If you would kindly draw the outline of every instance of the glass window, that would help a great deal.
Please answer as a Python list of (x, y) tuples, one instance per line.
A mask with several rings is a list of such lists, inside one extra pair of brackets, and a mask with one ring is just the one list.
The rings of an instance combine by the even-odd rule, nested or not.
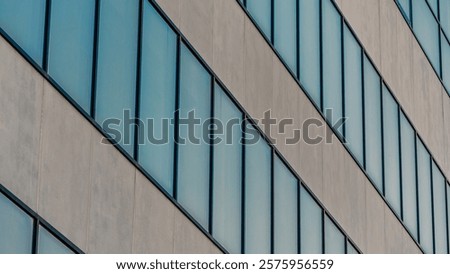
[(300, 28), (299, 32), (300, 46), (299, 50), (300, 66), (300, 80), (306, 90), (305, 91), (311, 96), (313, 100), (319, 107), (321, 106), (320, 83), (320, 5), (320, 1), (314, 0), (303, 0), (299, 2), (299, 12)]
[(418, 239), (417, 218), (417, 197), (416, 174), (416, 165), (415, 161), (416, 157), (415, 144), (415, 132), (411, 125), (403, 113), (402, 111), (400, 117), (401, 141), (401, 170), (402, 174), (403, 208), (403, 220), (406, 226), (416, 240)]
[(10, 0), (0, 0), (0, 28), (7, 33), (37, 64), (42, 65), (45, 18), (45, 0), (22, 0), (18, 1)]
[[(343, 117), (342, 94), (342, 66), (341, 43), (341, 35), (342, 31), (341, 24), (341, 17), (331, 1), (322, 1), (323, 9), (322, 19), (323, 21), (323, 101), (323, 110), (327, 115), (327, 109), (332, 109), (332, 117), (326, 115), (327, 120), (334, 125)], [(343, 125), (336, 129), (341, 134), (343, 134)]]
[(276, 156), (274, 159), (274, 245), (274, 252), (277, 254), (298, 254), (298, 222), (297, 218), (298, 200), (298, 182), (296, 178), (280, 159)]
[(242, 135), (241, 127), (242, 119), (242, 114), (221, 88), (215, 83), (214, 100), (214, 118), (218, 120), (218, 124), (223, 124), (223, 131), (218, 130), (214, 137), (219, 138), (215, 142), (214, 148), (213, 191), (213, 236), (231, 253), (241, 253), (241, 213), (242, 181), (242, 146), (240, 142)]
[(441, 25), (448, 37), (450, 36), (450, 0), (441, 0), (439, 1), (440, 7), (440, 21)]
[(256, 131), (254, 127), (247, 123), (246, 128), (246, 134), (247, 138), (252, 131), (259, 139), (255, 144), (249, 144), (250, 140), (246, 140), (245, 153), (245, 253), (253, 253), (266, 254), (271, 253), (271, 150), (269, 146)]
[(345, 249), (346, 241), (345, 237), (340, 230), (328, 216), (325, 216), (325, 253), (328, 254), (345, 254)]
[(448, 254), (447, 245), (447, 228), (446, 197), (445, 193), (446, 189), (446, 184), (445, 179), (443, 175), (440, 171), (434, 161), (432, 163), (433, 195), (434, 215), (435, 246), (435, 253), (440, 254)]
[(297, 20), (296, 15), (297, 13), (296, 8), (297, 10), (296, 0), (274, 0), (274, 45), (286, 63), (295, 74), (297, 73)]
[(33, 219), (24, 212), (0, 192), (0, 216), (1, 220), (0, 231), (0, 254), (30, 254), (32, 250), (33, 224)]
[(412, 0), (413, 6), (413, 24), (414, 30), (417, 36), (419, 41), (435, 69), (438, 73), (440, 71), (439, 56), (439, 29), (438, 24), (435, 20), (430, 9), (428, 7), (425, 0)]
[(399, 111), (398, 106), (394, 99), (388, 90), (386, 86), (383, 85), (383, 117), (384, 149), (385, 195), (388, 201), (398, 215), (401, 216), (401, 196), (400, 175), (399, 140)]
[(210, 118), (211, 110), (211, 76), (184, 44), (181, 48), (180, 73), (180, 109), (179, 113), (180, 117), (178, 157), (178, 193), (177, 199), (194, 217), (204, 228), (208, 228), (209, 200), (209, 160), (210, 148), (208, 140), (202, 140), (203, 128), (201, 124), (197, 124), (190, 126), (182, 121), (188, 119), (189, 115), (193, 116), (202, 123)]
[[(115, 140), (131, 155), (133, 155), (134, 133), (134, 126), (131, 122), (134, 117), (135, 111), (136, 70), (139, 8), (139, 0), (121, 1), (123, 0), (112, 0), (108, 1), (101, 1), (100, 14), (98, 61), (98, 71), (96, 103), (96, 119)], [(108, 119), (119, 119), (113, 123), (103, 123)]]
[(323, 223), (322, 214), (323, 213), (321, 208), (305, 188), (302, 187), (301, 190), (300, 200), (301, 218), (300, 222), (301, 226), (300, 228), (301, 236), (301, 254), (323, 254), (322, 245), (322, 227)]
[(95, 6), (95, 1), (87, 0), (61, 0), (52, 2), (51, 9), (50, 37), (49, 42), (49, 73), (53, 78), (86, 112), (90, 112), (92, 70)]
[(247, 9), (265, 35), (267, 36), (267, 38), (271, 39), (271, 0), (247, 0), (246, 5)]
[(73, 254), (73, 251), (72, 251), (56, 238), (51, 234), (48, 230), (41, 226), (39, 226), (39, 231), (38, 252), (40, 254)]
[[(441, 46), (442, 54), (442, 79), (446, 88), (448, 94), (450, 95), (450, 45), (441, 32), (441, 38), (442, 48)], [(449, 0), (449, 4), (450, 2), (450, 0)], [(449, 7), (450, 9), (450, 4)]]
[(345, 95), (345, 116), (347, 120), (345, 124), (345, 137), (350, 149), (360, 164), (364, 165), (363, 125), (363, 107), (362, 84), (362, 64), (361, 57), (362, 51), (360, 46), (347, 26), (344, 27), (344, 57)]
[(366, 169), (370, 177), (379, 191), (383, 194), (383, 173), (382, 150), (382, 145), (381, 94), (381, 82), (378, 74), (366, 56), (364, 58), (364, 87), (365, 109), (365, 131), (366, 165)]
[(410, 15), (410, 0), (398, 0), (398, 2), (400, 5), (402, 9), (404, 14), (407, 18), (409, 20), (411, 20)]
[(432, 226), (433, 222), (432, 215), (432, 204), (431, 181), (430, 156), (428, 152), (421, 141), (417, 138), (417, 156), (418, 178), (419, 211), (419, 219), (420, 243), (422, 247), (426, 253), (433, 253), (433, 231)]
[(173, 122), (175, 107), (176, 77), (176, 66), (177, 36), (170, 28), (154, 9), (150, 3), (145, 3), (144, 8), (142, 47), (141, 94), (140, 103), (140, 119), (144, 121), (144, 126), (140, 128), (140, 136), (145, 137), (139, 143), (139, 162), (155, 179), (168, 193), (173, 194), (173, 165), (174, 159)]
[[(438, 15), (438, 0), (427, 0), (430, 6), (432, 11), (436, 16), (437, 19)], [(447, 1), (445, 0), (440, 0), (443, 1)]]
[(354, 247), (352, 243), (349, 242), (351, 241), (347, 241), (347, 254), (360, 254), (356, 248)]

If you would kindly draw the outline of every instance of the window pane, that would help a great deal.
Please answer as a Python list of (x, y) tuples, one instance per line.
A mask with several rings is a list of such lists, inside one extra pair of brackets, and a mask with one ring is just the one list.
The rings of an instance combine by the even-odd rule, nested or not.
[(275, 156), (274, 163), (274, 241), (274, 252), (278, 254), (298, 254), (298, 222), (297, 218), (298, 198), (298, 183), (297, 179), (279, 158)]
[(221, 142), (214, 145), (214, 169), (213, 173), (214, 177), (213, 196), (213, 236), (231, 253), (241, 253), (241, 212), (242, 168), (242, 146), (240, 142), (242, 136), (241, 125), (243, 115), (221, 88), (216, 83), (214, 94), (214, 116), (223, 126), (223, 134), (216, 134), (215, 138), (221, 138)]
[(418, 176), (418, 183), (419, 205), (419, 218), (420, 222), (419, 226), (420, 236), (420, 243), (422, 247), (426, 253), (433, 253), (433, 237), (432, 222), (433, 224), (432, 213), (431, 175), (430, 164), (430, 156), (428, 152), (421, 141), (417, 138), (417, 154)]
[(380, 78), (376, 71), (368, 59), (364, 56), (364, 78), (365, 118), (365, 126), (366, 134), (365, 132), (366, 160), (366, 169), (370, 177), (380, 192), (383, 193), (383, 173), (382, 150), (382, 137), (381, 106), (381, 85)]
[(302, 186), (301, 191), (300, 199), (301, 217), (301, 254), (323, 254), (322, 247), (322, 210), (320, 207), (307, 191)]
[(39, 226), (39, 231), (38, 252), (40, 254), (73, 254), (73, 252), (61, 242), (57, 239), (49, 232), (44, 228), (41, 226)]
[(415, 132), (411, 125), (402, 112), (401, 113), (400, 119), (401, 137), (401, 153), (402, 175), (403, 205), (403, 221), (416, 240), (418, 239), (417, 221), (417, 198), (416, 175), (416, 167), (415, 160), (416, 156), (415, 147)]
[[(186, 124), (180, 125), (179, 130), (180, 135), (178, 153), (178, 200), (194, 217), (204, 228), (208, 228), (209, 200), (209, 143), (205, 143), (202, 139), (203, 127), (199, 124), (194, 125), (190, 130)], [(189, 118), (188, 114), (195, 115), (195, 119), (200, 119), (201, 123), (205, 122), (210, 116), (211, 76), (187, 48), (183, 44), (181, 48), (180, 89), (180, 120)], [(190, 135), (195, 138), (187, 139)]]
[(0, 217), (1, 221), (0, 230), (0, 254), (30, 254), (32, 250), (33, 222), (32, 218), (25, 213), (6, 197), (0, 193)]
[(52, 12), (51, 16), (49, 52), (49, 73), (56, 81), (86, 112), (90, 112), (93, 46), (95, 6), (95, 1), (87, 0), (62, 0), (58, 1), (53, 1), (51, 7)]
[[(326, 0), (322, 2), (323, 4), (323, 15), (322, 13), (323, 26), (323, 101), (324, 112), (326, 113), (326, 109), (332, 109), (332, 117), (325, 117), (334, 125), (343, 116), (342, 103), (342, 70), (341, 41), (341, 17), (333, 5), (330, 0)], [(343, 126), (338, 128), (338, 133), (343, 134)]]
[(45, 0), (0, 0), (0, 26), (37, 64), (42, 65), (43, 46), (45, 18)]
[(274, 0), (274, 43), (275, 48), (278, 50), (284, 60), (294, 73), (296, 75), (297, 67), (297, 35), (296, 0)]
[(332, 222), (328, 216), (325, 216), (325, 253), (328, 254), (345, 254), (345, 248), (346, 240), (344, 236), (338, 227)]
[(348, 241), (347, 242), (347, 254), (360, 254), (356, 248)]
[(438, 25), (433, 16), (431, 11), (426, 4), (425, 0), (412, 0), (413, 6), (413, 24), (414, 30), (417, 36), (420, 43), (424, 49), (427, 55), (434, 67), (437, 72), (441, 71), (440, 70), (439, 59), (439, 30)]
[(360, 164), (364, 164), (363, 130), (363, 110), (362, 87), (362, 73), (361, 48), (347, 26), (344, 27), (344, 61), (345, 69), (344, 73), (345, 77), (345, 115), (348, 119), (345, 124), (345, 134), (346, 140), (350, 149), (357, 159)]
[(270, 39), (271, 35), (271, 0), (248, 0), (246, 1), (247, 9), (258, 25), (267, 37), (268, 38)]
[[(438, 0), (427, 0), (432, 10), (432, 11), (436, 16), (437, 19), (438, 15)], [(440, 0), (443, 1), (447, 1), (445, 0)]]
[(100, 14), (98, 63), (97, 95), (96, 102), (96, 119), (101, 125), (107, 119), (115, 118), (121, 121), (120, 125), (103, 125), (106, 131), (112, 135), (120, 135), (121, 138), (115, 138), (124, 149), (131, 155), (133, 154), (134, 134), (134, 126), (130, 124), (130, 120), (134, 117), (135, 111), (136, 65), (137, 53), (137, 43), (139, 0), (124, 1), (120, 0), (110, 0), (108, 1), (101, 1)]
[(434, 217), (435, 241), (435, 253), (442, 254), (447, 254), (447, 229), (446, 196), (445, 197), (446, 185), (445, 178), (438, 168), (434, 162), (432, 162), (433, 193)]
[(450, 1), (448, 0), (441, 0), (439, 1), (440, 5), (440, 21), (441, 25), (448, 37), (450, 36)]
[(300, 51), (299, 55), (300, 61), (300, 78), (301, 82), (310, 96), (319, 108), (321, 104), (320, 99), (320, 19), (320, 1), (314, 0), (303, 0), (299, 2), (299, 12), (300, 28), (299, 32), (300, 36)]
[[(266, 254), (271, 252), (271, 150), (268, 144), (263, 140), (261, 136), (257, 135), (260, 139), (255, 144), (251, 144), (246, 139), (245, 154), (245, 207), (245, 253), (255, 253)], [(252, 125), (247, 124), (246, 129), (247, 138), (251, 132), (258, 134)]]
[[(446, 88), (448, 94), (450, 95), (450, 45), (445, 38), (441, 32), (442, 40), (441, 38), (442, 48), (441, 47), (442, 53), (442, 79)], [(449, 8), (450, 10), (450, 6), (449, 4)], [(450, 0), (449, 0), (449, 2), (450, 4)]]
[(384, 144), (384, 155), (385, 187), (385, 194), (386, 198), (397, 214), (401, 217), (400, 190), (401, 190), (400, 183), (400, 174), (399, 151), (399, 129), (398, 106), (394, 99), (386, 87), (383, 84), (383, 122)]
[(398, 1), (400, 5), (403, 10), (404, 13), (408, 20), (411, 20), (410, 15), (410, 0), (398, 0)]
[(144, 136), (144, 140), (140, 142), (139, 155), (139, 162), (157, 181), (165, 190), (171, 194), (173, 193), (173, 158), (174, 153), (173, 130), (173, 123), (170, 121), (174, 118), (175, 104), (176, 78), (176, 56), (177, 36), (168, 26), (154, 9), (150, 3), (145, 3), (144, 15), (142, 49), (141, 93), (140, 104), (140, 117), (144, 122), (144, 127), (140, 127), (142, 131), (140, 136)]

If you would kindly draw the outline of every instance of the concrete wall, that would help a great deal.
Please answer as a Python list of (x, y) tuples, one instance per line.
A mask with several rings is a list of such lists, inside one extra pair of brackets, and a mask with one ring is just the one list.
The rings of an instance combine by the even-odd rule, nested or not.
[(449, 153), (450, 149), (449, 120), (445, 120), (445, 114), (450, 112), (450, 98), (444, 89), (426, 56), (401, 13), (393, 0), (341, 0), (337, 2), (344, 15), (353, 28), (372, 59), (403, 108), (446, 176), (450, 179), (450, 160)]
[[(294, 117), (294, 126), (288, 128), (286, 134), (271, 136), (278, 138), (276, 147), (296, 170), (361, 250), (366, 253), (419, 253), (420, 251), (410, 236), (339, 141), (334, 137), (332, 144), (307, 145), (304, 141), (294, 145), (285, 145), (284, 138), (292, 136), (294, 128), (301, 128), (302, 122), (309, 118), (315, 118), (324, 121), (255, 27), (235, 0), (202, 1), (205, 5), (202, 9), (210, 11), (213, 4), (213, 11), (207, 16), (201, 11), (185, 8), (190, 5), (197, 6), (200, 0), (157, 0), (160, 6), (183, 33), (217, 75), (249, 113), (253, 118), (261, 118), (266, 110), (271, 109), (275, 118)], [(201, 16), (204, 21), (194, 20), (187, 22), (182, 18), (191, 18)], [(315, 133), (324, 136), (324, 126)], [(377, 21), (375, 16), (370, 21)]]
[(100, 143), (102, 136), (84, 117), (2, 38), (0, 39), (0, 111), (0, 182), (82, 250), (87, 253), (220, 253), (219, 249), (169, 200), (145, 177), (113, 146)]

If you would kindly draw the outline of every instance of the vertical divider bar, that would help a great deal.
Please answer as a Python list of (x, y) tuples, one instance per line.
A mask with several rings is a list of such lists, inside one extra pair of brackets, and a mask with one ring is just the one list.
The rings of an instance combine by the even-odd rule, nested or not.
[(275, 152), (273, 148), (271, 148), (271, 165), (270, 169), (271, 175), (270, 197), (271, 217), (271, 225), (270, 229), (271, 233), (271, 241), (270, 239), (271, 245), (271, 254), (275, 254), (275, 232), (274, 234), (275, 228), (275, 208), (274, 197), (275, 199), (274, 190), (274, 164)]
[(32, 254), (36, 254), (38, 253), (38, 249), (39, 229), (40, 222), (38, 218), (35, 218), (33, 222), (33, 227), (32, 244)]
[(209, 158), (210, 158), (209, 163), (209, 233), (213, 236), (213, 207), (214, 197), (213, 195), (214, 191), (213, 186), (214, 188), (214, 138), (212, 134), (214, 133), (212, 126), (213, 121), (215, 121), (215, 108), (214, 104), (215, 100), (215, 78), (213, 75), (211, 78), (211, 86), (210, 90), (211, 94), (210, 99), (210, 114), (209, 137), (209, 145), (210, 149)]
[(434, 194), (433, 192), (434, 188), (433, 183), (434, 185), (433, 173), (433, 169), (431, 155), (429, 158), (430, 178), (432, 179), (430, 180), (431, 194), (431, 201), (432, 207), (431, 205), (432, 213), (432, 230), (433, 248), (433, 252), (435, 255), (436, 251), (436, 246), (435, 241), (436, 243), (435, 227), (435, 223), (434, 204)]
[(416, 134), (418, 133), (415, 133), (415, 163), (416, 187), (416, 206), (417, 226), (417, 242), (420, 243), (420, 212), (419, 208), (420, 204), (419, 199), (419, 191), (418, 164), (418, 152), (417, 147), (418, 149), (417, 142), (418, 138)]
[(385, 171), (385, 151), (384, 142), (385, 144), (384, 135), (384, 122), (383, 103), (384, 105), (383, 99), (384, 101), (383, 88), (384, 84), (380, 77), (380, 105), (381, 125), (381, 131), (382, 151), (382, 193), (385, 198), (386, 193), (385, 190), (386, 189), (385, 184), (385, 176), (386, 178)]
[(297, 180), (297, 235), (298, 249), (297, 247), (298, 252), (296, 253), (301, 254), (301, 224), (300, 199), (301, 184), (300, 180)]
[(326, 241), (325, 236), (326, 238), (325, 231), (325, 217), (326, 215), (325, 210), (326, 209), (322, 208), (322, 216), (321, 220), (322, 218), (322, 224), (321, 222), (322, 228), (321, 226), (322, 234), (322, 254), (325, 254), (326, 252), (325, 239)]
[(173, 198), (177, 201), (178, 191), (178, 155), (179, 131), (180, 99), (180, 85), (181, 77), (180, 79), (181, 61), (181, 36), (178, 35), (177, 40), (176, 63), (176, 87), (175, 102), (174, 125), (174, 158), (173, 181)]
[(364, 50), (361, 49), (361, 79), (362, 87), (361, 85), (362, 91), (361, 89), (362, 95), (362, 135), (363, 141), (362, 139), (363, 145), (363, 166), (365, 171), (367, 171), (367, 162), (366, 164), (367, 159), (366, 152), (367, 148), (366, 143), (366, 119), (365, 98), (365, 70), (364, 61), (365, 59)]
[(319, 0), (319, 48), (320, 54), (319, 52), (320, 62), (320, 101), (318, 105), (319, 105), (320, 109), (323, 113), (325, 113), (324, 106), (324, 83), (323, 68), (324, 64), (323, 51), (323, 15), (322, 17), (323, 11), (323, 0)]
[(242, 160), (241, 158), (242, 164), (241, 176), (242, 181), (241, 198), (241, 253), (245, 255), (245, 228), (246, 230), (245, 223), (246, 218), (245, 209), (245, 192), (246, 174), (245, 170), (246, 164), (245, 158), (246, 160), (246, 141), (245, 137), (246, 123), (246, 116), (244, 113), (242, 116), (241, 131), (242, 129), (242, 141), (241, 139), (242, 147)]
[(135, 115), (134, 119), (135, 123), (134, 142), (134, 158), (137, 162), (139, 159), (139, 145), (141, 141), (140, 134), (142, 129), (141, 128), (139, 120), (140, 118), (140, 112), (141, 90), (141, 81), (142, 59), (143, 25), (144, 0), (140, 0), (139, 3), (138, 34), (137, 57), (136, 79), (135, 104)]
[(271, 0), (271, 30), (270, 39), (273, 46), (275, 47), (275, 37), (274, 33), (275, 25), (275, 0)]
[[(341, 93), (342, 99), (341, 97), (342, 109), (342, 118), (346, 117), (345, 100), (345, 50), (344, 48), (345, 44), (344, 40), (345, 36), (344, 32), (345, 28), (344, 29), (345, 24), (344, 19), (341, 15), (341, 22), (340, 26), (341, 30), (341, 73), (342, 88)], [(346, 129), (347, 127), (345, 123), (344, 124), (342, 130), (343, 140), (345, 144), (346, 142)]]
[(449, 194), (447, 190), (447, 183), (444, 179), (444, 188), (445, 196), (446, 204), (445, 202), (446, 210), (446, 220), (447, 244), (447, 254), (449, 254), (450, 252), (450, 231), (449, 223), (450, 219), (449, 215), (450, 213), (448, 209), (449, 207)]
[(100, 12), (101, 3), (101, 0), (96, 0), (95, 7), (94, 30), (94, 34), (93, 57), (92, 69), (91, 90), (91, 97), (90, 112), (90, 116), (94, 119), (95, 119), (96, 105), (96, 100), (97, 78), (98, 55), (99, 32)]
[(296, 76), (299, 81), (300, 79), (300, 14), (299, 10), (300, 6), (299, 1), (301, 0), (296, 0), (296, 56)]
[(404, 220), (404, 216), (403, 195), (403, 180), (402, 169), (403, 171), (402, 162), (402, 150), (401, 146), (402, 142), (401, 131), (401, 111), (399, 106), (397, 104), (397, 110), (398, 130), (398, 143), (399, 141), (398, 149), (399, 157), (398, 155), (399, 165), (399, 174), (400, 194), (400, 216), (402, 221)]
[(49, 49), (50, 29), (51, 10), (52, 6), (52, 0), (46, 0), (45, 22), (44, 31), (43, 57), (42, 64), (42, 66), (44, 71), (48, 73), (48, 69)]

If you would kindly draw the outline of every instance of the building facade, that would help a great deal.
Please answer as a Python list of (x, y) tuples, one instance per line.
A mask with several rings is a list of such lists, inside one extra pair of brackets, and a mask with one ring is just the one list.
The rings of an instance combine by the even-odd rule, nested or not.
[(329, 0), (0, 0), (0, 206), (0, 253), (450, 253), (450, 248), (450, 42), (450, 1)]

